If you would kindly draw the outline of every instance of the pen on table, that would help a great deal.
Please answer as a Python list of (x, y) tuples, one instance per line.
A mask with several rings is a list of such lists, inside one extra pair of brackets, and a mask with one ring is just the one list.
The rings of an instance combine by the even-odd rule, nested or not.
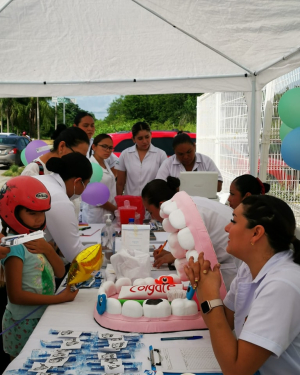
[(81, 231), (85, 231), (83, 230), (91, 229), (91, 228), (89, 225), (88, 227), (83, 227), (78, 229)]
[(180, 337), (167, 337), (161, 338), (161, 341), (165, 341), (182, 340), (194, 340), (201, 339), (204, 337), (202, 336), (184, 336)]
[(157, 255), (160, 254), (166, 245), (168, 241), (167, 239), (164, 244), (159, 246)]

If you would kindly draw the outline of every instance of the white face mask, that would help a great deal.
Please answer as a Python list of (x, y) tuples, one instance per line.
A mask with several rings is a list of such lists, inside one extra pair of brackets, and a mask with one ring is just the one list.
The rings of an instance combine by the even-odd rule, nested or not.
[[(75, 191), (75, 183), (74, 185), (74, 193), (69, 199), (72, 201), (80, 197), (83, 192), (80, 194), (76, 194)], [(86, 186), (84, 184), (82, 180), (81, 181), (81, 182), (85, 190)]]

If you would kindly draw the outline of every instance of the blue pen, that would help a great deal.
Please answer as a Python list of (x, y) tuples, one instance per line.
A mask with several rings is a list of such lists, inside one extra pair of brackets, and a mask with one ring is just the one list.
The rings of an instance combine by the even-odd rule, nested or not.
[(193, 289), (191, 284), (190, 283), (187, 290), (186, 297), (189, 301), (190, 300), (192, 299), (196, 290), (197, 289)]
[(161, 338), (161, 341), (166, 341), (183, 340), (196, 340), (201, 339), (204, 337), (202, 336), (183, 336), (179, 337), (167, 337)]

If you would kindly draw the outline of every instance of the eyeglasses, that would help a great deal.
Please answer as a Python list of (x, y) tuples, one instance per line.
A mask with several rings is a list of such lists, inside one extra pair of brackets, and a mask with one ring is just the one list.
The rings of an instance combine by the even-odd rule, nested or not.
[(106, 150), (113, 151), (114, 149), (114, 147), (106, 145), (98, 144), (97, 145), (97, 146), (101, 146), (102, 148)]
[(72, 148), (72, 147), (67, 144), (66, 143), (66, 147), (70, 149), (74, 154), (75, 152)]

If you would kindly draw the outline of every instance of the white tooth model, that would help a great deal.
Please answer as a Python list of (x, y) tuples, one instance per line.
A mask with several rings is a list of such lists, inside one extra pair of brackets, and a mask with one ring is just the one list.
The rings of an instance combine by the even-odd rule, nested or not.
[[(170, 200), (161, 204), (161, 215), (164, 219), (163, 224), (164, 229), (170, 233), (169, 242), (170, 250), (175, 258), (175, 266), (177, 270), (177, 275), (166, 275), (155, 279), (148, 277), (144, 279), (137, 279), (133, 284), (129, 278), (120, 278), (116, 283), (106, 282), (100, 286), (97, 299), (97, 303), (94, 310), (94, 317), (97, 323), (106, 328), (120, 331), (149, 333), (191, 330), (206, 328), (205, 324), (198, 309), (197, 301), (185, 299), (185, 293), (182, 289), (182, 281), (188, 280), (183, 269), (192, 257), (196, 262), (200, 252), (204, 252), (205, 259), (209, 260), (212, 267), (218, 262), (208, 233), (201, 217), (191, 197), (182, 191), (178, 193)], [(220, 290), (221, 299), (225, 297), (226, 291), (223, 280)], [(170, 303), (168, 299), (167, 291), (169, 293)]]

